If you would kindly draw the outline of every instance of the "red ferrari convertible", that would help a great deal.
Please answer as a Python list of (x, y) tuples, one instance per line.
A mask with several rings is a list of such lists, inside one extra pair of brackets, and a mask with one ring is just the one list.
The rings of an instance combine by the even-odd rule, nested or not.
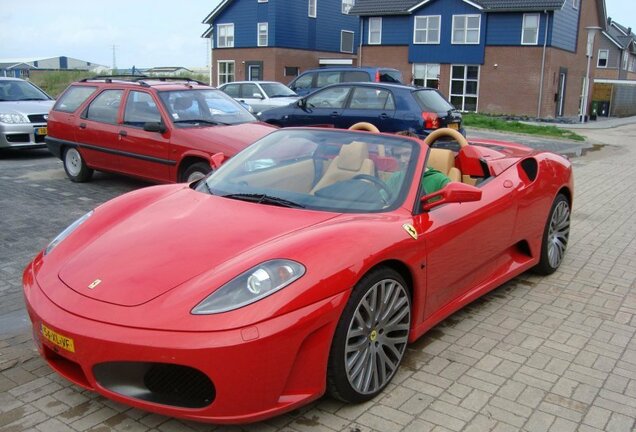
[[(561, 156), (499, 141), (469, 143), (456, 131), (442, 128), (424, 140), (365, 131), (300, 128), (275, 131), (238, 154), (209, 176), (193, 183), (148, 187), (107, 202), (76, 221), (53, 240), (24, 271), (24, 292), (37, 346), (49, 365), (68, 380), (119, 402), (169, 416), (220, 423), (252, 422), (274, 416), (319, 398), (326, 392), (348, 403), (366, 401), (381, 393), (398, 370), (407, 346), (446, 316), (529, 268), (548, 275), (562, 263), (568, 240), (573, 188), (571, 164)], [(422, 179), (428, 165), (454, 180), (439, 191), (426, 191)], [(458, 142), (455, 150), (436, 147), (433, 142), (448, 135)]]

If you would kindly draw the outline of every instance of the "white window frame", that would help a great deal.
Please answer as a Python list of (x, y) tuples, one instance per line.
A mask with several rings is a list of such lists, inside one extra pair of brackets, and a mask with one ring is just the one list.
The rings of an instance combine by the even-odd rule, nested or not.
[[(540, 24), (540, 14), (536, 13), (527, 13), (523, 15), (522, 22), (522, 26), (521, 45), (536, 45), (538, 44)], [(534, 41), (530, 42), (524, 42), (526, 31), (534, 29), (526, 26), (526, 17), (536, 17), (537, 21), (536, 33), (535, 36)]]
[[(340, 52), (347, 53), (352, 53), (354, 52), (355, 44), (355, 33), (352, 31), (345, 30), (341, 30)], [(343, 48), (343, 36), (345, 33), (349, 33), (353, 36), (352, 37), (351, 51), (344, 51)]]
[(623, 54), (623, 70), (627, 70), (628, 69), (629, 53), (626, 49)]
[(317, 16), (317, 0), (308, 0), (308, 17), (312, 18), (316, 18)]
[[(382, 40), (382, 18), (380, 17), (370, 17), (368, 23), (368, 44), (371, 45), (380, 45)], [(372, 20), (376, 22), (379, 22), (379, 30), (376, 30), (372, 32), (372, 26), (371, 24)], [(372, 39), (372, 35), (377, 33), (378, 38), (377, 41), (373, 40)]]
[[(439, 89), (439, 83), (441, 79), (441, 64), (437, 63), (413, 63), (412, 70), (413, 80), (419, 79), (423, 80), (424, 87), (430, 88), (434, 88)], [(416, 69), (418, 69), (418, 65), (422, 67), (424, 71), (424, 75), (421, 77), (416, 77)], [(437, 87), (433, 87), (428, 85), (428, 81), (437, 81)], [(434, 68), (437, 69), (437, 74), (432, 74), (430, 69)]]
[(572, 8), (578, 10), (579, 8), (579, 0), (572, 0)]
[[(414, 16), (413, 37), (413, 44), (440, 44), (441, 26), (441, 15), (429, 15), (425, 16)], [(437, 39), (435, 40), (430, 39), (429, 37), (432, 31), (430, 28), (430, 22), (432, 18), (436, 18), (438, 22), (437, 35), (436, 33)], [(426, 37), (424, 42), (417, 42), (417, 36), (418, 32), (425, 32)], [(418, 29), (417, 25), (419, 21), (423, 21), (426, 20), (426, 27), (422, 29)]]
[[(268, 45), (268, 23), (266, 22), (260, 22), (262, 23), (257, 23), (257, 46), (260, 47), (267, 47)], [(265, 30), (264, 35), (261, 32), (261, 26), (262, 26), (264, 25)], [(263, 44), (261, 41), (261, 36), (264, 36), (265, 40)]]
[[(227, 23), (225, 24), (217, 24), (217, 48), (234, 48), (234, 23)], [(228, 43), (228, 36), (227, 29), (231, 29), (231, 43)], [(222, 29), (226, 29), (225, 35), (222, 35)], [(221, 40), (222, 36), (224, 38), (224, 42), (225, 43), (221, 44)]]
[[(607, 49), (600, 49), (598, 50), (597, 61), (597, 68), (607, 68), (609, 63), (609, 50)], [(605, 66), (601, 66), (599, 63), (602, 58), (601, 53), (605, 53), (604, 60), (605, 58)]]
[[(479, 95), (481, 72), (481, 66), (472, 64), (451, 64), (450, 67), (449, 92), (449, 96), (448, 100), (451, 101), (453, 96), (462, 97), (462, 107), (454, 107), (461, 111), (465, 113), (465, 97), (476, 97), (475, 112), (479, 112)], [(453, 66), (458, 66), (464, 67), (464, 77), (462, 78), (463, 86), (463, 94), (452, 93), (452, 84), (454, 80), (457, 81), (458, 79), (453, 79)], [(466, 85), (468, 81), (469, 81), (467, 77), (468, 71), (468, 67), (478, 67), (477, 82), (477, 89), (476, 94), (466, 94)], [(470, 81), (474, 81), (472, 78)]]
[[(235, 76), (236, 72), (235, 61), (233, 60), (217, 60), (217, 85), (219, 86), (226, 83), (235, 81)], [(227, 65), (229, 64), (233, 64), (233, 72), (231, 76), (232, 80), (226, 80), (222, 81), (221, 78), (223, 76), (229, 79), (230, 75), (227, 71), (227, 67), (225, 68), (225, 72), (222, 72), (221, 64)]]
[[(459, 14), (457, 15), (453, 15), (452, 21), (451, 44), (464, 45), (479, 45), (481, 36), (481, 15), (477, 14)], [(465, 25), (462, 30), (464, 31), (464, 37), (463, 42), (456, 42), (454, 39), (456, 28), (456, 19), (460, 17), (465, 17)], [(477, 30), (477, 42), (468, 42), (467, 40), (468, 30)], [(479, 21), (479, 24), (477, 28), (468, 28), (468, 19), (473, 17), (477, 17)]]
[(350, 9), (355, 5), (355, 0), (342, 0), (342, 5), (341, 10), (342, 14), (348, 14)]
[(258, 3), (264, 3), (268, 2), (268, 0), (258, 0)]

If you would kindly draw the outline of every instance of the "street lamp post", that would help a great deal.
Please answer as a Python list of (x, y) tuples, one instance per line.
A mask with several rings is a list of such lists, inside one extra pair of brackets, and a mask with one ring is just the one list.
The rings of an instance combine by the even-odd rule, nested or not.
[(601, 30), (601, 28), (597, 26), (586, 26), (587, 34), (587, 48), (586, 46), (587, 65), (586, 74), (584, 84), (582, 103), (580, 111), (580, 122), (585, 124), (588, 102), (589, 98), (590, 76), (590, 67), (591, 59), (593, 55), (593, 51), (594, 41), (596, 31)]

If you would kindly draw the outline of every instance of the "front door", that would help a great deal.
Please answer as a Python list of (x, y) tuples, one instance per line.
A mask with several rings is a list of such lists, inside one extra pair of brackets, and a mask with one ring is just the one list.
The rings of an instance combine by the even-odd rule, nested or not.
[(337, 86), (317, 91), (306, 98), (304, 107), (296, 107), (291, 115), (289, 115), (286, 124), (288, 126), (311, 126), (338, 127), (341, 121), (341, 116), (348, 98), (351, 86)]
[(257, 81), (262, 80), (263, 70), (263, 62), (259, 61), (250, 61), (246, 63), (246, 68), (247, 80), (252, 81)]
[(566, 86), (567, 70), (561, 68), (559, 76), (559, 81), (558, 85), (556, 103), (557, 103), (556, 108), (556, 116), (561, 118), (564, 114), (565, 90)]

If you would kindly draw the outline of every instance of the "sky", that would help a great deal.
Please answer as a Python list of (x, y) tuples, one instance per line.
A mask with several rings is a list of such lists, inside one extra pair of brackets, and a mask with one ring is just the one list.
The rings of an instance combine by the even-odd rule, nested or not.
[[(66, 56), (112, 67), (114, 45), (117, 68), (168, 66), (205, 67), (208, 62), (207, 41), (199, 36), (208, 28), (200, 22), (218, 5), (221, 0), (159, 0), (139, 2), (134, 0), (110, 0), (106, 2), (93, 2), (82, 0), (0, 0), (0, 59), (9, 58), (51, 57)], [(636, 0), (606, 0), (608, 15), (624, 26), (636, 29)]]

